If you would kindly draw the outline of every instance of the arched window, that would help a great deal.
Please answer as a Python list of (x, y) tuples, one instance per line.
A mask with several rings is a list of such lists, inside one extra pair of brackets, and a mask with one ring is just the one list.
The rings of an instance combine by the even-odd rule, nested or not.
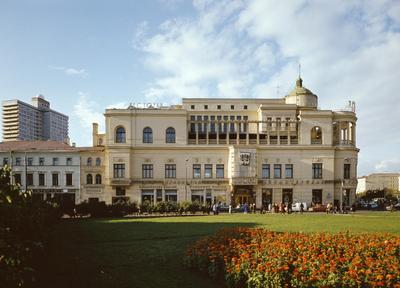
[(92, 159), (90, 156), (87, 160), (87, 166), (92, 166)]
[(311, 144), (322, 144), (322, 131), (320, 127), (316, 126), (311, 129)]
[(118, 143), (125, 143), (126, 141), (126, 135), (124, 127), (119, 127), (116, 129), (115, 142)]
[(89, 184), (93, 184), (93, 178), (91, 174), (87, 174), (87, 176), (86, 181), (87, 179), (86, 183)]
[(150, 127), (146, 127), (145, 129), (144, 127), (143, 134), (143, 143), (153, 143), (153, 138), (152, 129)]
[(95, 179), (95, 183), (98, 184), (102, 184), (102, 176), (100, 174), (96, 174)]
[(176, 142), (175, 129), (172, 127), (170, 127), (166, 129), (166, 143), (174, 143)]
[(101, 159), (100, 158), (96, 158), (96, 166), (100, 166), (101, 164)]

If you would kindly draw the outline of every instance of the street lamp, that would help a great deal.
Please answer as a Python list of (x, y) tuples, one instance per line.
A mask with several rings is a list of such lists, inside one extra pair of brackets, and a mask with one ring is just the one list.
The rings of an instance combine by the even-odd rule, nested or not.
[(188, 195), (187, 184), (188, 186), (187, 179), (187, 167), (189, 159), (184, 160), (186, 161), (185, 164), (185, 196), (187, 202), (188, 200)]

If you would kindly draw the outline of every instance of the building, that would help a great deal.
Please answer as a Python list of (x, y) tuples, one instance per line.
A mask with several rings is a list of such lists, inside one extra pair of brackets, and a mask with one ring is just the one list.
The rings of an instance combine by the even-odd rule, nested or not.
[(68, 141), (68, 116), (51, 109), (50, 108), (50, 103), (43, 98), (44, 97), (40, 95), (32, 98), (32, 103), (28, 104), (19, 100), (6, 100), (2, 102), (3, 106), (3, 141), (30, 140), (45, 140)]
[(23, 191), (27, 190), (31, 190), (34, 197), (44, 199), (56, 199), (65, 202), (79, 203), (81, 198), (80, 193), (80, 155), (77, 149), (62, 142), (54, 141), (9, 141), (0, 143), (0, 160), (3, 165), (9, 165), (12, 169), (12, 181), (16, 184), (20, 184)]
[(374, 173), (369, 175), (358, 178), (358, 183), (356, 193), (362, 193), (368, 191), (378, 190), (382, 190), (387, 189), (398, 192), (400, 189), (400, 173)]
[[(357, 183), (357, 163), (359, 150), (356, 146), (356, 117), (354, 103), (345, 111), (318, 110), (318, 97), (302, 85), (299, 77), (293, 90), (285, 98), (273, 99), (243, 99), (184, 98), (181, 105), (140, 108), (131, 105), (125, 109), (106, 109), (105, 114), (106, 132), (99, 134), (97, 123), (93, 127), (93, 148), (82, 153), (82, 162), (100, 158), (100, 166), (89, 165), (82, 171), (81, 180), (89, 183), (83, 187), (81, 200), (96, 200), (111, 203), (122, 199), (140, 203), (146, 200), (151, 202), (197, 200), (201, 202), (256, 203), (257, 207), (277, 202), (342, 203), (349, 205), (354, 202)], [(95, 187), (93, 177), (101, 173), (101, 184)]]

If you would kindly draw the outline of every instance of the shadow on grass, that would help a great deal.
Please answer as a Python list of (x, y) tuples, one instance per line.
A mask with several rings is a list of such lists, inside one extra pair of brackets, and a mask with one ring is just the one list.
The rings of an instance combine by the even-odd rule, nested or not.
[(254, 227), (254, 223), (202, 222), (203, 219), (184, 220), (180, 218), (166, 220), (148, 219), (144, 221), (138, 220), (81, 220), (63, 221), (54, 232), (51, 244), (47, 252), (47, 256), (43, 261), (38, 287), (179, 287), (221, 287), (222, 283), (217, 283), (206, 276), (184, 268), (182, 262), (186, 247), (201, 237), (212, 234), (224, 227), (234, 227), (241, 226)]

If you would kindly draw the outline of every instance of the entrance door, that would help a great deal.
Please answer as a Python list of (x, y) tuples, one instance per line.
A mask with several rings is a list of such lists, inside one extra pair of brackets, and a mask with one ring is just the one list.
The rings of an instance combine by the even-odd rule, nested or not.
[(286, 204), (289, 203), (293, 203), (293, 189), (283, 189), (282, 192), (282, 202)]
[(234, 199), (235, 205), (239, 204), (243, 204), (245, 203), (250, 204), (255, 203), (256, 200), (254, 196), (253, 198), (252, 191), (252, 186), (240, 186), (234, 188)]
[(272, 204), (272, 188), (263, 188), (262, 191), (262, 206), (264, 207), (268, 207), (269, 204)]

